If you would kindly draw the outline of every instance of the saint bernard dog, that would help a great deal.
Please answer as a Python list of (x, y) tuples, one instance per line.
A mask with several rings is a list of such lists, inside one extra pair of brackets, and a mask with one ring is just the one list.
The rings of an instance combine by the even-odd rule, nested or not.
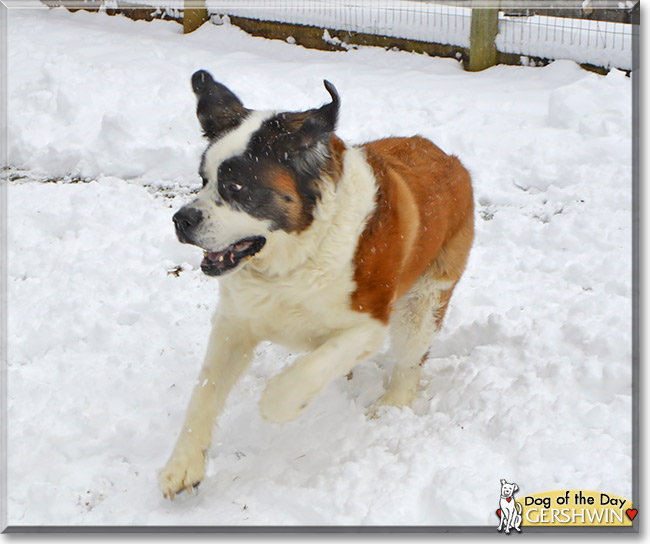
[(321, 107), (297, 112), (255, 111), (247, 108), (233, 92), (202, 70), (192, 75), (192, 85), (198, 101), (196, 113), (208, 143), (199, 168), (204, 188), (173, 216), (178, 241), (203, 248), (202, 272), (220, 279), (219, 299), (203, 365), (191, 397), (183, 426), (169, 460), (158, 476), (163, 496), (173, 499), (180, 490), (192, 491), (202, 480), (214, 422), (223, 409), (229, 392), (253, 359), (254, 348), (262, 341), (272, 341), (307, 354), (269, 380), (259, 402), (262, 417), (274, 423), (296, 419), (333, 380), (347, 375), (356, 364), (377, 354), (388, 334), (395, 365), (387, 390), (374, 407), (408, 405), (414, 397), (433, 333), (440, 328), (453, 291), (465, 268), (474, 237), (473, 193), (469, 173), (455, 156), (449, 156), (425, 137), (394, 137), (357, 145), (348, 145), (334, 134), (341, 101), (335, 87), (328, 80), (323, 83), (332, 100)]

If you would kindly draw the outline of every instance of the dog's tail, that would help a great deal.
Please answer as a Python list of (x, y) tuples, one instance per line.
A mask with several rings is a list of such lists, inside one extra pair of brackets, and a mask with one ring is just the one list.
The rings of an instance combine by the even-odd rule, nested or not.
[(520, 503), (515, 501), (516, 509), (519, 515), (522, 515), (522, 507)]

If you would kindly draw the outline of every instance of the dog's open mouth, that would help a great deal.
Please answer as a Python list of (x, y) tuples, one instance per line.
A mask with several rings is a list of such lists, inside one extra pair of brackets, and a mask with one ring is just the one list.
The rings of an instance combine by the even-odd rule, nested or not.
[(211, 276), (219, 276), (235, 268), (244, 260), (258, 253), (264, 246), (266, 242), (265, 238), (261, 236), (257, 236), (243, 239), (217, 252), (212, 252), (204, 251), (204, 258), (201, 264), (201, 268), (204, 273)]

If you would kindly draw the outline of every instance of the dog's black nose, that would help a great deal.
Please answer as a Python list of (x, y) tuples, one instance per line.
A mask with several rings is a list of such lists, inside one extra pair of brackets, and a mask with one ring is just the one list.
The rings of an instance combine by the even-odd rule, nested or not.
[(173, 221), (175, 225), (178, 238), (182, 242), (187, 243), (191, 243), (190, 238), (191, 233), (202, 219), (202, 213), (200, 209), (189, 207), (182, 207), (173, 217)]

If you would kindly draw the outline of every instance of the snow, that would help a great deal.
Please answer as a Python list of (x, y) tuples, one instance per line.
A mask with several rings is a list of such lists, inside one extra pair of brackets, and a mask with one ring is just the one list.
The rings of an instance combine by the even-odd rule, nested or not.
[[(571, 61), (558, 61), (544, 68), (499, 66), (480, 73), (466, 73), (454, 60), (369, 48), (329, 53), (252, 37), (229, 25), (207, 25), (185, 37), (174, 22), (147, 23), (92, 13), (17, 9), (9, 11), (9, 191), (8, 515), (10, 525), (463, 525), (495, 527), (500, 478), (519, 483), (521, 495), (555, 489), (593, 489), (631, 498), (631, 268), (631, 80), (615, 70), (605, 77), (583, 71)], [(302, 109), (328, 101), (322, 79), (334, 82), (343, 100), (338, 134), (348, 142), (420, 133), (461, 158), (473, 175), (478, 233), (470, 261), (424, 369), (421, 390), (412, 408), (392, 409), (377, 419), (367, 419), (364, 411), (381, 394), (390, 364), (384, 356), (357, 366), (352, 380), (339, 379), (296, 421), (280, 426), (262, 421), (256, 404), (267, 380), (300, 355), (274, 345), (260, 344), (254, 364), (233, 391), (215, 434), (199, 496), (179, 495), (173, 503), (163, 500), (155, 476), (169, 455), (205, 350), (211, 314), (218, 300), (218, 281), (200, 273), (200, 250), (177, 243), (170, 218), (199, 183), (198, 163), (203, 147), (189, 80), (196, 68), (208, 69), (253, 108)]]
[(632, 70), (632, 25), (628, 24), (584, 19), (572, 19), (539, 15), (522, 18), (510, 18), (501, 14), (499, 20), (499, 33), (494, 41), (500, 52), (554, 59), (570, 59), (577, 62), (606, 67), (614, 67), (625, 70)]
[(212, 14), (248, 17), (254, 19), (306, 25), (351, 32), (360, 32), (416, 40), (469, 47), (471, 8), (405, 0), (347, 0), (343, 2), (334, 2), (327, 0), (305, 0), (299, 3), (283, 0), (270, 3), (264, 0), (242, 0), (236, 3), (230, 1), (210, 0), (207, 3), (208, 12)]
[[(341, 3), (328, 0), (303, 0), (298, 3), (292, 0), (241, 0), (237, 2), (218, 0), (206, 0), (208, 12), (217, 16), (240, 16), (254, 19), (312, 26), (354, 33), (358, 32), (470, 48), (471, 7), (458, 5), (407, 0), (347, 0)], [(494, 42), (500, 52), (521, 55), (524, 62), (531, 56), (549, 59), (569, 59), (577, 62), (628, 70), (632, 70), (632, 25), (598, 20), (568, 18), (542, 15), (511, 17), (502, 12), (499, 16), (499, 32)], [(177, 0), (135, 0), (136, 3), (154, 5), (162, 9), (182, 8), (182, 3)], [(594, 11), (589, 1), (580, 5), (587, 14)], [(323, 37), (327, 43), (340, 44), (340, 39), (332, 40), (329, 33)], [(632, 8), (632, 3), (619, 3), (619, 8)]]

